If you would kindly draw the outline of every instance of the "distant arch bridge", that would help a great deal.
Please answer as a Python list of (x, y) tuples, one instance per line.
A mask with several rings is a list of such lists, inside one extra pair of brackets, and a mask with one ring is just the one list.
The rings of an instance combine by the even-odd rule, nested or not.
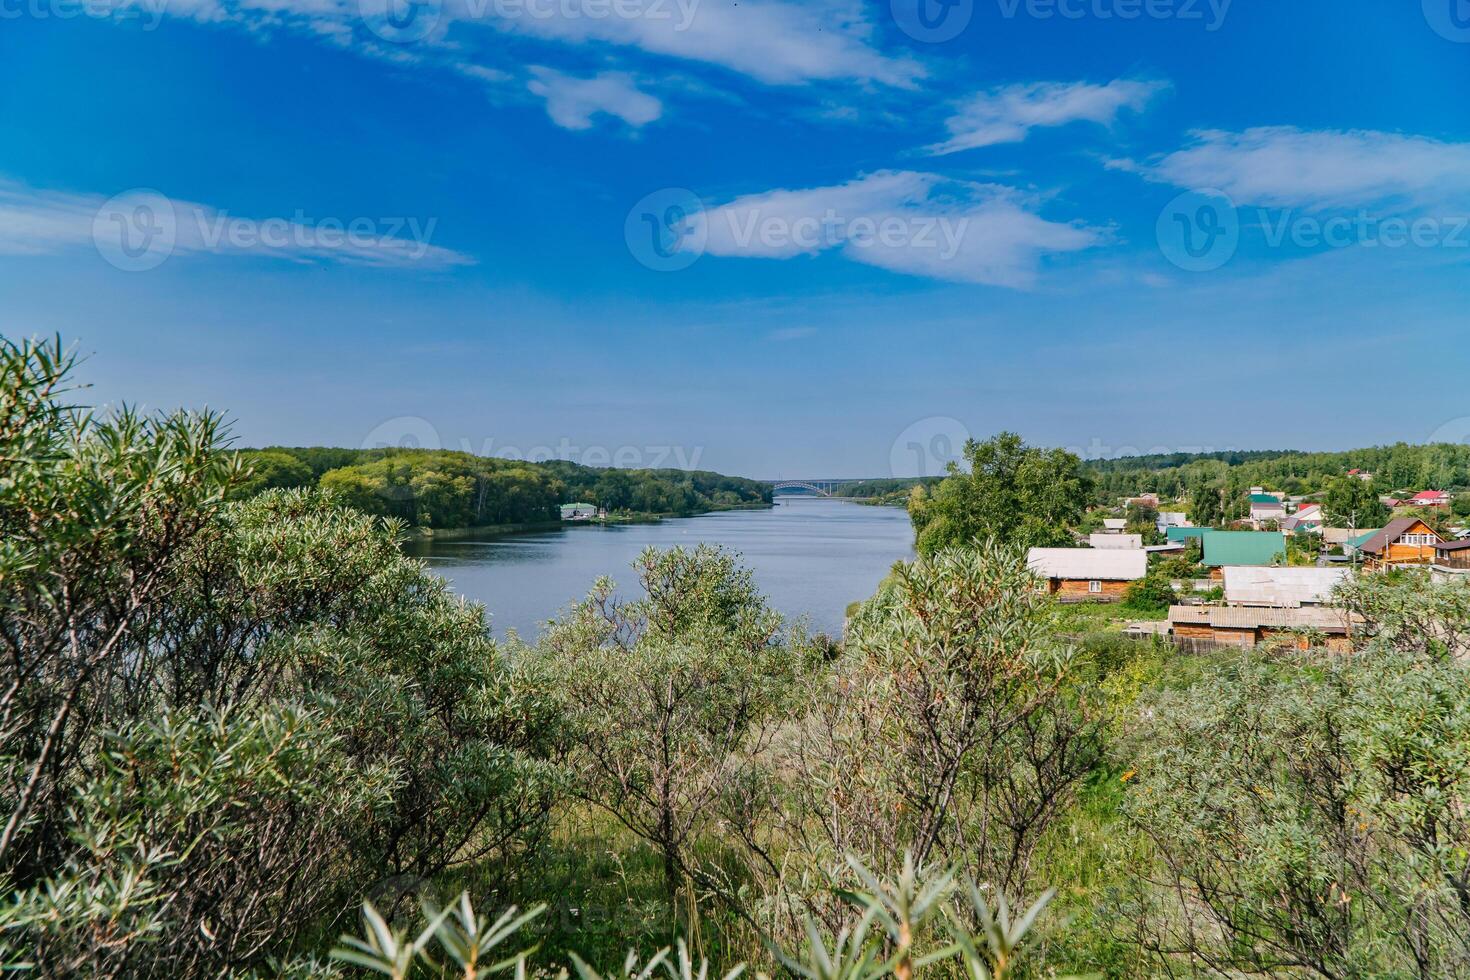
[(771, 481), (773, 493), (790, 495), (807, 494), (828, 497), (833, 496), (839, 487), (864, 481), (860, 479), (789, 479)]

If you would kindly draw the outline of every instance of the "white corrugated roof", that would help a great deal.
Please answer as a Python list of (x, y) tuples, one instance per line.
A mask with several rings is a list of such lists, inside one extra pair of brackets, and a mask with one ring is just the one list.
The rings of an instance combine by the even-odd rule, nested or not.
[(1333, 589), (1349, 575), (1348, 569), (1340, 568), (1228, 566), (1224, 569), (1225, 600), (1233, 605), (1280, 607), (1296, 607), (1306, 604), (1322, 604), (1330, 601)]
[(1092, 548), (1103, 549), (1137, 549), (1143, 547), (1142, 534), (1126, 534), (1092, 533), (1089, 538), (1089, 543)]
[(1028, 553), (1028, 566), (1038, 575), (1047, 578), (1082, 580), (1136, 580), (1144, 577), (1147, 571), (1147, 553), (1140, 549), (1054, 548), (1032, 548)]

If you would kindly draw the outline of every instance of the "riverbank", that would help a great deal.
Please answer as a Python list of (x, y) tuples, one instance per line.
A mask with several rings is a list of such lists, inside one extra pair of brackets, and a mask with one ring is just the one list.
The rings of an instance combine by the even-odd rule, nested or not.
[(680, 519), (727, 511), (768, 510), (774, 507), (774, 503), (754, 502), (744, 504), (720, 505), (686, 514), (669, 513), (665, 514), (636, 513), (616, 514), (590, 520), (526, 522), (476, 526), (457, 528), (433, 528), (411, 527), (407, 536), (409, 541), (462, 541), (529, 533), (536, 533), (587, 526), (657, 524), (667, 519)]

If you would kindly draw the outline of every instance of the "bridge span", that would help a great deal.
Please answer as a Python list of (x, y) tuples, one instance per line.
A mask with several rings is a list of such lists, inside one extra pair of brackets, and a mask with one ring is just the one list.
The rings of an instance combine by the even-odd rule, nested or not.
[(779, 495), (795, 495), (808, 494), (827, 497), (833, 496), (838, 488), (847, 485), (864, 482), (866, 478), (842, 478), (838, 479), (813, 478), (809, 479), (780, 479), (765, 481), (772, 484), (773, 492)]

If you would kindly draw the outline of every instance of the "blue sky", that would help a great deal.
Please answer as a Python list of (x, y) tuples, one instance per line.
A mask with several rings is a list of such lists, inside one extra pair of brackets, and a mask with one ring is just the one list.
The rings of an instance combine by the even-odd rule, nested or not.
[(1091, 455), (1164, 449), (1350, 446), (1470, 435), (1470, 0), (952, 0), (833, 0), (428, 0), (97, 0), (0, 0), (0, 332), (61, 333), (80, 348), (95, 401), (225, 409), (241, 443), (365, 445), (409, 441), (492, 453), (709, 468), (757, 477), (933, 472), (952, 444), (1006, 428)]

